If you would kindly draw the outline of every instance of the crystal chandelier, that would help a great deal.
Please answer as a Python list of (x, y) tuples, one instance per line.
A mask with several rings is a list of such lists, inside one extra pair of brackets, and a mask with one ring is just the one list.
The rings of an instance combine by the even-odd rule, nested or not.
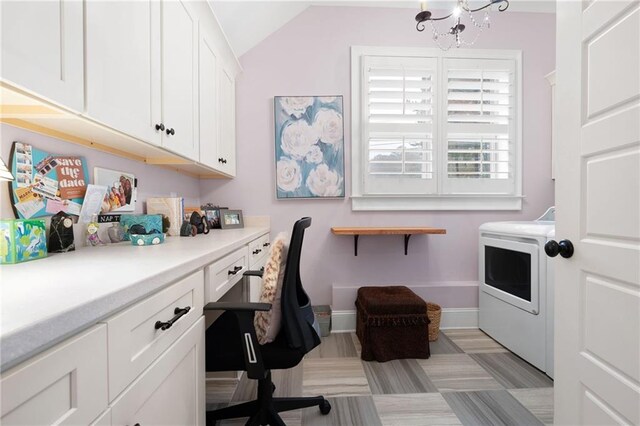
[[(430, 23), (434, 40), (440, 49), (446, 51), (455, 45), (457, 49), (462, 46), (469, 46), (474, 44), (484, 29), (490, 29), (490, 11), (493, 5), (499, 4), (498, 11), (503, 13), (509, 6), (509, 0), (491, 0), (485, 5), (472, 10), (468, 4), (468, 0), (456, 0), (456, 5), (450, 14), (440, 17), (433, 17), (431, 12), (426, 9), (426, 2), (422, 3), (421, 12), (416, 15), (415, 19), (417, 22), (416, 29), (421, 32), (425, 30), (426, 26), (424, 22), (428, 21)], [(464, 16), (468, 16), (469, 22), (476, 27), (477, 31), (474, 38), (470, 41), (464, 40), (461, 35), (466, 27), (461, 21)], [(451, 26), (447, 32), (440, 32), (434, 23), (436, 21), (444, 21), (450, 19)], [(484, 17), (479, 20), (472, 14), (484, 10)]]

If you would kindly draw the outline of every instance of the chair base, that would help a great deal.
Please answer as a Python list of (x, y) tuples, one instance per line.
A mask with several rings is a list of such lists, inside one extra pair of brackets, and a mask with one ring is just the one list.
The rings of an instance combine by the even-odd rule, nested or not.
[(271, 372), (268, 371), (266, 377), (258, 381), (258, 394), (256, 400), (212, 411), (207, 411), (206, 420), (207, 426), (215, 426), (217, 420), (244, 417), (250, 417), (245, 425), (258, 426), (263, 425), (286, 426), (284, 422), (278, 413), (298, 409), (315, 406), (319, 407), (322, 414), (325, 415), (330, 412), (331, 406), (327, 400), (322, 396), (314, 397), (289, 397), (283, 398), (279, 397), (275, 398), (273, 394), (275, 387), (271, 379)]

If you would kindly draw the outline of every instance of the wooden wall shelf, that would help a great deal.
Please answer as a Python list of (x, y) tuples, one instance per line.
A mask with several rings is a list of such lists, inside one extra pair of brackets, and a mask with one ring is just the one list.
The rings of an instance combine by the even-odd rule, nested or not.
[(446, 234), (446, 229), (441, 228), (423, 227), (332, 227), (331, 230), (334, 235), (349, 235), (354, 237), (354, 253), (356, 257), (358, 254), (358, 240), (360, 235), (404, 235), (404, 254), (407, 255), (408, 251), (408, 243), (411, 235), (418, 234)]

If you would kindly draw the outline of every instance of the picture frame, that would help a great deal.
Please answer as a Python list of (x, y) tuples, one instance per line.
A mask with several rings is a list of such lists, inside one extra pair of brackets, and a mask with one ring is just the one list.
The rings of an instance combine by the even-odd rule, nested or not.
[(202, 205), (201, 208), (211, 229), (221, 229), (221, 211), (229, 209), (226, 207), (222, 207), (208, 203), (209, 204)]
[(222, 229), (233, 229), (244, 228), (244, 224), (242, 210), (230, 210), (226, 209), (220, 211), (220, 221)]

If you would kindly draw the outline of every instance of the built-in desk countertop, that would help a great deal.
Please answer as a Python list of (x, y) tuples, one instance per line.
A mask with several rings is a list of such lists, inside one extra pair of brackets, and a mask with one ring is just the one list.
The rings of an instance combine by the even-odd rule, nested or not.
[(227, 230), (213, 230), (207, 235), (199, 235), (195, 237), (170, 237), (162, 244), (154, 246), (134, 246), (127, 242), (99, 247), (89, 247), (62, 254), (53, 254), (46, 258), (15, 265), (0, 266), (0, 371), (4, 371), (64, 340), (165, 287), (184, 276), (198, 270), (270, 231), (268, 225)]

